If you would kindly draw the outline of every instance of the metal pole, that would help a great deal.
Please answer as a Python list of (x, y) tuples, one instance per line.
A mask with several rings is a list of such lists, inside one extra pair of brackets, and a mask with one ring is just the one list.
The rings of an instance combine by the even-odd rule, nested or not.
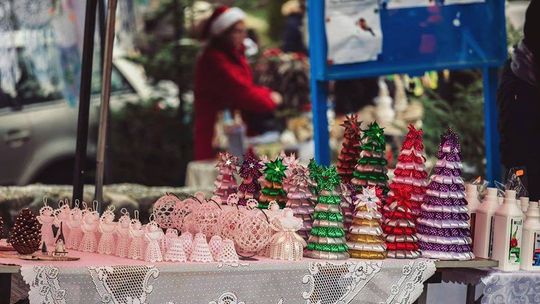
[(107, 132), (107, 127), (110, 95), (111, 91), (111, 82), (112, 60), (115, 32), (115, 18), (116, 14), (117, 0), (108, 0), (107, 13), (106, 33), (102, 79), (101, 107), (100, 112), (100, 121), (98, 135), (98, 140), (96, 172), (95, 198), (99, 203), (103, 203), (103, 185), (104, 175), (105, 151)]
[(77, 128), (77, 134), (76, 151), (74, 167), (73, 192), (72, 201), (78, 200), (82, 201), (83, 197), (84, 185), (85, 167), (87, 156), (88, 126), (89, 122), (89, 112), (91, 93), (91, 86), (93, 59), (95, 24), (97, 4), (97, 0), (86, 0), (85, 21), (83, 43), (83, 49), (81, 73), (81, 79), (79, 101), (79, 106)]

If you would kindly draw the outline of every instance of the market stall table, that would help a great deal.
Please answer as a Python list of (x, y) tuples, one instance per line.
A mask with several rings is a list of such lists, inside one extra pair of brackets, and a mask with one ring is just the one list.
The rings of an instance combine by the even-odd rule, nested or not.
[[(342, 299), (346, 303), (413, 303), (422, 293), (423, 283), (435, 273), (435, 261), (422, 259), (412, 260), (362, 260), (330, 261), (307, 259), (296, 262), (278, 261), (261, 258), (257, 261), (241, 261), (237, 264), (211, 263), (150, 263), (88, 253), (71, 252), (70, 255), (81, 257), (80, 261), (66, 262), (26, 261), (13, 258), (0, 258), (0, 271), (5, 285), (7, 276), (15, 277), (20, 274), (29, 287), (28, 295), (31, 303), (208, 303), (318, 303), (335, 303)], [(9, 299), (2, 297), (0, 303), (9, 303)]]

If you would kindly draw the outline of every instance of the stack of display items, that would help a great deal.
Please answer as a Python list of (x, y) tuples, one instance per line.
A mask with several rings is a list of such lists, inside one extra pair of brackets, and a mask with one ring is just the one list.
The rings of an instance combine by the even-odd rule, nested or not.
[(12, 228), (9, 237), (9, 241), (13, 247), (19, 254), (28, 255), (38, 251), (42, 242), (41, 237), (41, 225), (36, 217), (29, 208), (24, 208), (18, 215), (15, 220), (14, 226)]
[(358, 117), (355, 113), (346, 117), (346, 119), (341, 126), (344, 128), (342, 148), (338, 157), (337, 170), (343, 183), (347, 183), (352, 180), (354, 171), (360, 155), (361, 122), (358, 121)]
[(423, 257), (447, 260), (467, 260), (475, 258), (472, 252), (468, 210), (464, 192), (465, 188), (461, 175), (462, 167), (460, 153), (460, 147), (457, 136), (450, 128), (441, 138), (436, 165), (425, 195), (420, 216), (417, 221), (417, 228), (420, 247)]
[(291, 172), (290, 176), (288, 176), (285, 182), (287, 193), (287, 201), (286, 206), (292, 209), (295, 216), (301, 219), (303, 224), (298, 233), (306, 240), (308, 239), (310, 229), (311, 230), (313, 221), (312, 216), (314, 209), (312, 201), (313, 197), (309, 187), (313, 186), (310, 178), (308, 169), (301, 165), (297, 165)]
[(264, 165), (261, 162), (253, 152), (252, 150), (249, 150), (244, 157), (243, 162), (239, 170), (239, 174), (242, 179), (242, 181), (238, 189), (239, 202), (242, 206), (246, 204), (247, 200), (252, 199), (258, 199), (260, 194), (261, 187), (259, 183), (259, 179), (262, 175), (261, 171)]
[(423, 131), (415, 129), (413, 125), (409, 125), (409, 130), (403, 143), (394, 174), (390, 187), (389, 198), (394, 197), (394, 192), (401, 191), (410, 194), (410, 209), (417, 216), (420, 212), (420, 208), (425, 194), (428, 175), (425, 168), (425, 157), (423, 153), (424, 148), (423, 139)]
[(404, 258), (418, 258), (420, 255), (418, 240), (415, 222), (416, 217), (411, 210), (412, 203), (410, 193), (404, 189), (394, 189), (392, 193), (383, 209), (383, 214), (385, 219), (383, 229), (384, 230), (388, 257), (401, 259)]
[(343, 221), (343, 217), (340, 206), (341, 198), (339, 194), (336, 190), (339, 187), (340, 179), (335, 167), (322, 168), (321, 172), (314, 172), (314, 177), (317, 183), (318, 196), (317, 201), (313, 215), (313, 227), (311, 230), (305, 255), (312, 258), (337, 260), (338, 259), (347, 259), (349, 256), (345, 236)]
[(286, 194), (283, 188), (283, 181), (287, 167), (283, 163), (282, 158), (277, 158), (276, 160), (266, 163), (264, 171), (264, 177), (261, 183), (263, 188), (261, 191), (261, 195), (259, 199), (259, 208), (264, 209), (268, 209), (268, 204), (272, 201), (276, 201), (280, 206), (280, 208), (284, 208), (286, 203)]
[(218, 169), (218, 177), (216, 178), (214, 195), (220, 198), (220, 202), (226, 202), (229, 196), (230, 195), (237, 192), (237, 183), (235, 179), (234, 174), (237, 170), (238, 158), (227, 152), (223, 152), (219, 154), (218, 161), (216, 165)]
[(385, 152), (386, 146), (384, 132), (376, 122), (369, 125), (368, 129), (364, 130), (361, 138), (360, 157), (355, 168), (353, 175), (352, 183), (357, 186), (376, 186), (382, 190), (383, 194), (388, 193), (388, 187), (387, 183), (388, 179), (387, 172), (387, 162), (385, 158)]
[(386, 256), (386, 246), (383, 237), (383, 231), (381, 227), (382, 214), (378, 211), (379, 207), (380, 201), (376, 194), (375, 187), (365, 187), (354, 203), (355, 207), (352, 224), (347, 235), (347, 245), (349, 249), (349, 253), (352, 258), (371, 259), (384, 259)]

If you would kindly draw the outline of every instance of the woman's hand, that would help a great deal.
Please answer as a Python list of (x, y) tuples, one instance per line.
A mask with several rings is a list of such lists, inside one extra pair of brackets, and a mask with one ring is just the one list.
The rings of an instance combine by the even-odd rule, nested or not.
[(282, 96), (280, 93), (274, 91), (271, 94), (271, 98), (272, 100), (276, 105), (280, 105), (282, 102), (283, 101)]

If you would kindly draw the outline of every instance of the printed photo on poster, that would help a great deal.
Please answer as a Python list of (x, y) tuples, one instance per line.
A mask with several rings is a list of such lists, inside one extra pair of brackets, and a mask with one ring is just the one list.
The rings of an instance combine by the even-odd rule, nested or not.
[(379, 6), (377, 0), (326, 0), (326, 14), (325, 18), (326, 24), (326, 31), (328, 46), (328, 64), (342, 64), (353, 63), (377, 60), (378, 55), (382, 52), (382, 34), (380, 22)]

